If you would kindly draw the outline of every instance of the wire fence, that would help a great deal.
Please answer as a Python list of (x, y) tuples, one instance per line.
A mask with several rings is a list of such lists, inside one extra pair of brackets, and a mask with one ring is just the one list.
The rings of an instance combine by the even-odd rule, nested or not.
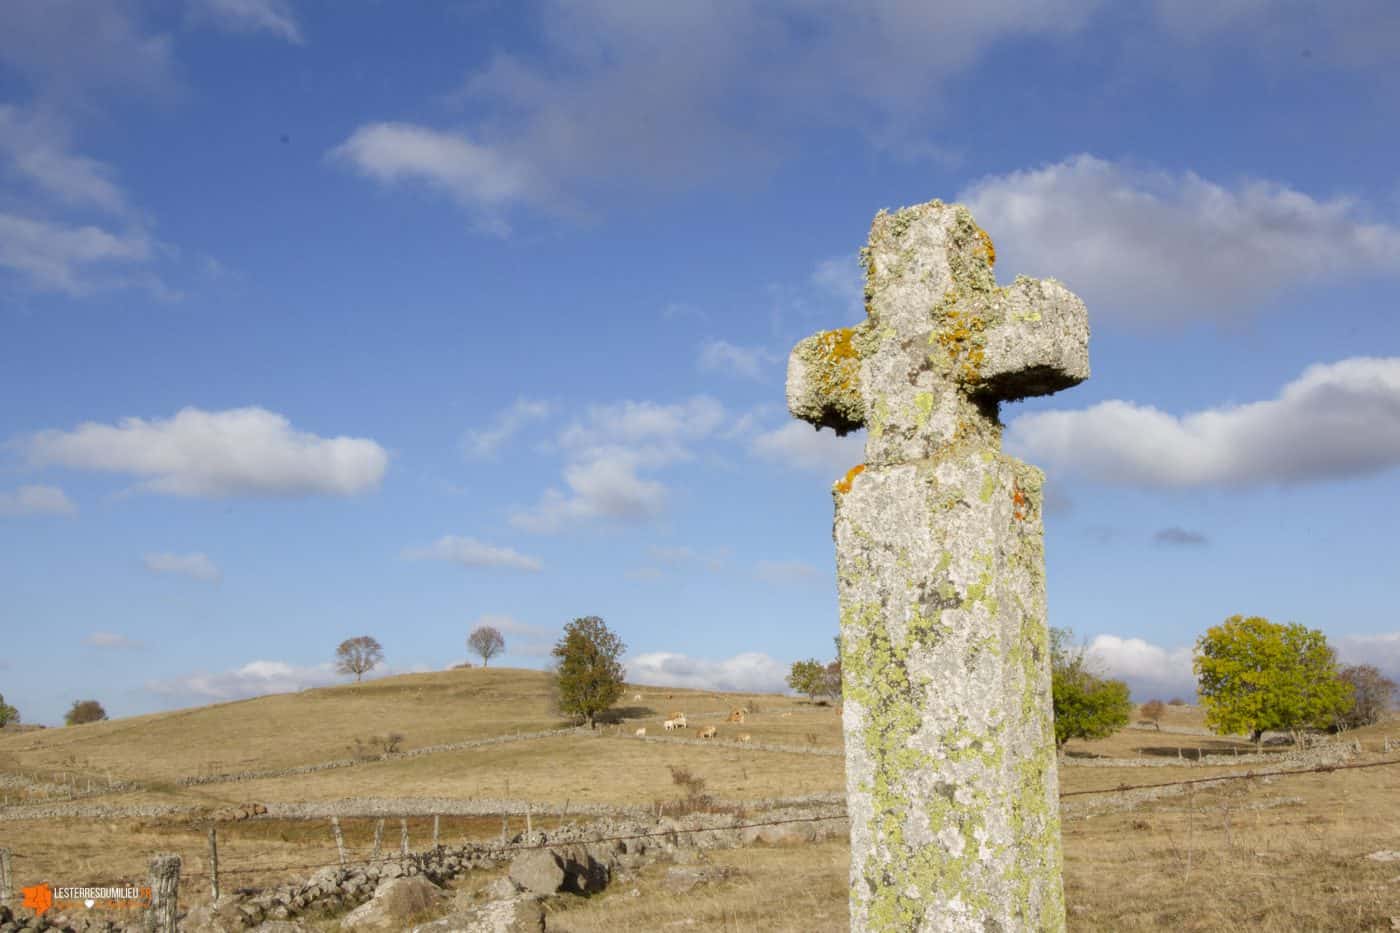
[[(315, 861), (273, 863), (259, 857), (218, 857), (216, 869), (211, 858), (191, 859), (210, 867), (202, 871), (181, 871), (180, 885), (206, 884), (220, 878), (266, 877), (345, 866), (369, 865), (431, 854), (435, 849), (406, 850), (407, 827), (402, 821), (435, 817), (435, 813), (407, 813), (396, 816), (361, 817), (367, 821), (377, 821), (375, 847), (344, 846), (344, 859), (337, 852)], [(741, 821), (713, 826), (676, 826), (582, 837), (571, 834), (570, 838), (512, 841), (504, 836), (500, 842), (468, 841), (456, 846), (437, 846), (438, 851), (473, 849), (481, 857), (504, 859), (518, 852), (641, 840), (711, 832), (733, 832), (799, 824), (817, 824), (847, 819), (845, 813)], [(1384, 768), (1400, 765), (1400, 758), (1372, 762), (1321, 764), (1311, 767), (1221, 774), (1215, 776), (1172, 781), (1135, 784), (1061, 792), (1060, 799), (1232, 782)], [(0, 849), (3, 856), (0, 869), (0, 902), (14, 899), (12, 859), (24, 859), (24, 853)], [(399, 846), (390, 845), (390, 839), (383, 834), (383, 823), (391, 817), (401, 820)], [(297, 822), (307, 822), (324, 818), (307, 818)]]

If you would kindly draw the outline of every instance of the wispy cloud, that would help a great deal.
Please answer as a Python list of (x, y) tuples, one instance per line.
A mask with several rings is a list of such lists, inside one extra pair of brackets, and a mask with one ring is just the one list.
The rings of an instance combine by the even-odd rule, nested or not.
[(559, 435), (558, 444), (568, 460), (562, 473), (566, 489), (548, 488), (535, 506), (515, 510), (510, 521), (519, 528), (538, 533), (553, 533), (571, 526), (599, 521), (642, 523), (660, 516), (667, 507), (669, 491), (663, 482), (642, 474), (692, 457), (689, 445), (714, 433), (723, 424), (724, 407), (708, 396), (698, 396), (676, 404), (628, 401), (614, 404), (591, 406), (584, 417), (571, 423)]
[(778, 356), (762, 347), (736, 345), (723, 340), (709, 339), (701, 345), (697, 361), (700, 371), (718, 372), (750, 379), (760, 379), (779, 362)]
[(482, 459), (493, 457), (501, 447), (529, 423), (543, 419), (550, 415), (552, 407), (547, 401), (519, 398), (506, 409), (500, 412), (488, 428), (468, 432), (463, 444), (464, 451), (469, 458)]
[(276, 660), (255, 660), (233, 670), (213, 673), (196, 673), (173, 679), (148, 681), (145, 686), (148, 691), (182, 700), (223, 701), (248, 698), (270, 694), (294, 692), (313, 687), (327, 686), (344, 681), (343, 676), (336, 675), (330, 662), (313, 666), (299, 666)]
[(1135, 696), (1141, 699), (1181, 697), (1188, 700), (1195, 696), (1195, 677), (1192, 667), (1192, 647), (1164, 648), (1140, 638), (1101, 634), (1092, 639), (1087, 649), (1087, 656), (1109, 676), (1127, 681)]
[(770, 584), (804, 584), (820, 580), (824, 574), (816, 567), (806, 562), (791, 560), (758, 560), (754, 568), (754, 574), (757, 579)]
[(75, 516), (79, 509), (59, 487), (42, 485), (24, 485), (13, 491), (0, 491), (0, 516), (37, 515), (46, 515)]
[(115, 425), (87, 422), (70, 431), (46, 430), (17, 441), (32, 466), (57, 466), (145, 477), (139, 489), (179, 496), (216, 498), (234, 496), (290, 497), (312, 495), (352, 496), (377, 489), (388, 467), (388, 452), (370, 439), (345, 437), (327, 438), (295, 430), (284, 416), (256, 407), (213, 412), (187, 407), (168, 419), (127, 418)]
[(210, 558), (203, 553), (178, 554), (170, 553), (150, 553), (143, 557), (144, 566), (152, 573), (184, 576), (201, 582), (218, 583), (222, 581), (222, 572)]
[(1209, 543), (1209, 539), (1204, 533), (1174, 526), (1157, 530), (1153, 536), (1153, 542), (1159, 546), (1176, 547), (1203, 547)]
[(248, 33), (265, 32), (292, 43), (299, 44), (303, 42), (301, 31), (291, 5), (287, 0), (191, 0), (192, 16), (198, 21), (207, 21), (231, 31)]
[(758, 434), (751, 442), (750, 451), (760, 459), (791, 468), (820, 472), (836, 477), (864, 459), (864, 432), (856, 432), (839, 438), (830, 430), (817, 431), (807, 423), (791, 421), (776, 429)]
[(1125, 401), (1107, 401), (1079, 411), (1053, 411), (1022, 415), (1010, 423), (1006, 445), (1028, 460), (1109, 483), (1153, 487), (1237, 486), (1306, 483), (1373, 474), (1400, 465), (1400, 358), (1354, 358), (1310, 367), (1297, 379), (1285, 386), (1276, 399), (1201, 411), (1179, 416)]
[(91, 634), (84, 639), (85, 643), (91, 646), (107, 649), (124, 650), (134, 649), (142, 647), (141, 643), (121, 634), (99, 631)]
[(402, 557), (409, 560), (432, 560), (456, 563), (466, 567), (496, 567), (538, 573), (542, 568), (542, 563), (511, 548), (490, 545), (469, 537), (445, 535), (429, 546), (404, 549)]

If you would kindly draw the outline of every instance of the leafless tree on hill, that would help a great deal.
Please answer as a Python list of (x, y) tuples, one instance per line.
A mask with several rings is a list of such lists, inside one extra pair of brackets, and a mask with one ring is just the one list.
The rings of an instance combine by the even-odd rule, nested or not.
[(489, 659), (504, 651), (505, 641), (499, 630), (491, 626), (479, 626), (470, 633), (467, 641), (468, 647), (482, 658), (483, 667), (489, 666)]
[(358, 683), (364, 674), (371, 670), (383, 661), (383, 650), (379, 642), (371, 636), (359, 636), (343, 641), (336, 650), (336, 669), (339, 673), (354, 674)]

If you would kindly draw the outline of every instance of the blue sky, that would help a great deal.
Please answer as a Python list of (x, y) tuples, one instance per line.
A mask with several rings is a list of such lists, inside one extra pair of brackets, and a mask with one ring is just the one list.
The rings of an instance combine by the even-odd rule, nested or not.
[(817, 434), (785, 413), (785, 355), (809, 332), (856, 323), (861, 312), (857, 254), (875, 212), (937, 198), (966, 202), (997, 243), (999, 276), (1056, 276), (1088, 303), (1093, 377), (1068, 393), (1004, 407), (1007, 449), (1046, 469), (1050, 623), (1073, 629), (1142, 696), (1190, 693), (1189, 646), (1204, 629), (1237, 612), (1321, 627), (1346, 658), (1400, 672), (1400, 563), (1391, 531), (1400, 521), (1400, 341), (1395, 298), (1400, 280), (1400, 8), (1388, 0), (1319, 3), (1254, 0), (926, 2), (594, 3), (26, 0), (0, 8), (0, 608), (5, 644), (0, 690), (29, 721), (56, 722), (74, 698), (97, 697), (114, 716), (335, 681), (327, 662), (340, 639), (368, 632), (384, 644), (389, 671), (441, 668), (466, 658), (465, 635), (484, 619), (505, 631), (508, 664), (540, 666), (562, 623), (596, 613), (626, 641), (632, 676), (653, 682), (776, 690), (792, 659), (828, 656), (837, 624), (829, 483), (861, 458), (861, 438)]

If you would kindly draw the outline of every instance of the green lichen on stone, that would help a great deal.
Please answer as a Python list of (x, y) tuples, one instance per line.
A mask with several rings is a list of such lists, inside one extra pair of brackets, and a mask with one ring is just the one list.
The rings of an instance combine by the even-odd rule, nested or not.
[(934, 395), (930, 392), (922, 392), (915, 395), (914, 403), (916, 410), (915, 423), (917, 427), (922, 428), (928, 421), (934, 406)]

